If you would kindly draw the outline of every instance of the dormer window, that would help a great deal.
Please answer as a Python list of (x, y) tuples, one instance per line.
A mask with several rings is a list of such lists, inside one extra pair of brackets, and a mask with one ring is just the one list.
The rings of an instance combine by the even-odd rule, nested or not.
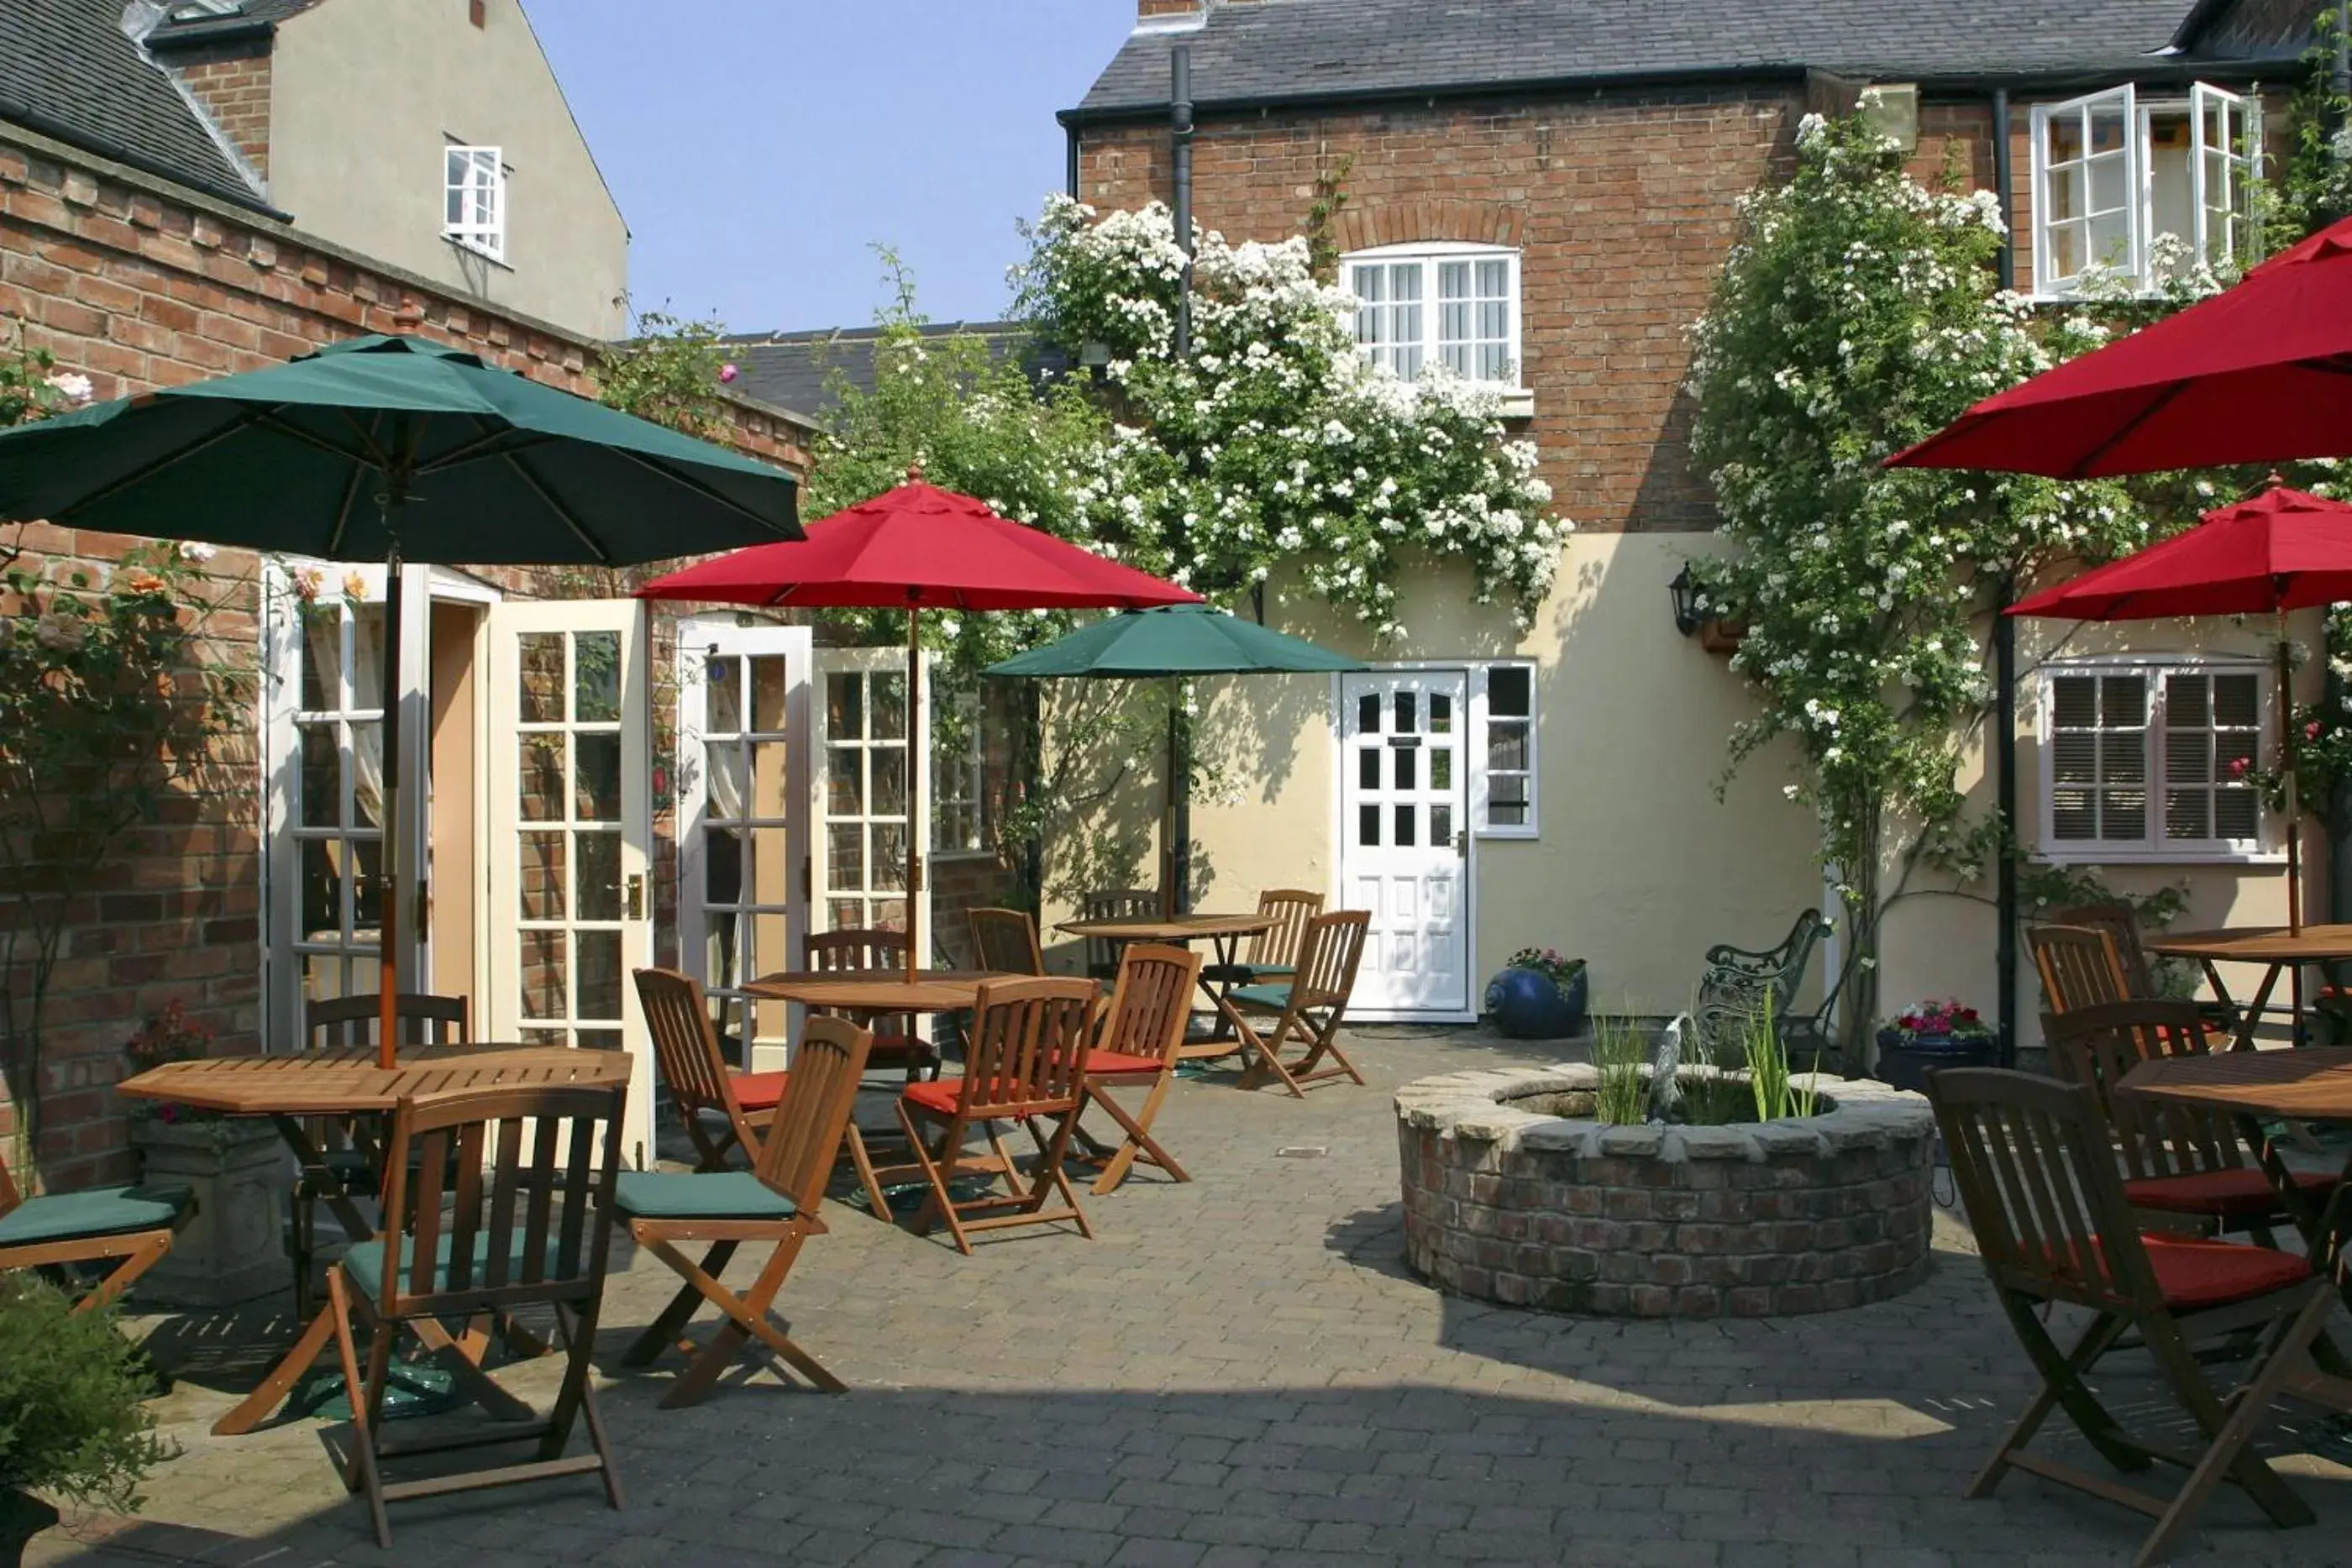
[(2160, 236), (2174, 235), (2189, 265), (2245, 265), (2250, 259), (2251, 205), (2261, 158), (2260, 101), (2198, 82), (2184, 99), (2141, 99), (2131, 85), (2034, 109), (2032, 118), (2034, 281), (2038, 295), (2072, 296), (2098, 273), (2117, 274), (2143, 290), (2163, 283)]
[(451, 145), (445, 148), (445, 238), (493, 260), (503, 260), (506, 175), (499, 147)]
[(1442, 365), (1462, 379), (1507, 392), (1518, 389), (1520, 352), (1519, 253), (1513, 249), (1452, 242), (1381, 246), (1343, 256), (1340, 277), (1357, 300), (1356, 340), (1369, 358), (1407, 382), (1420, 381), (1429, 366)]

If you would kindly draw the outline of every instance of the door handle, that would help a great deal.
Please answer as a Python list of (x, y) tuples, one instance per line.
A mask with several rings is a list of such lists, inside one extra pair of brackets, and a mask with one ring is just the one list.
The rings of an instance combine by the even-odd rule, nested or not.
[(1454, 846), (1458, 856), (1467, 860), (1469, 836), (1466, 829), (1457, 830), (1454, 836)]
[(625, 886), (625, 918), (631, 922), (644, 919), (644, 875), (633, 874), (626, 878)]
[(412, 901), (414, 915), (414, 932), (415, 940), (421, 943), (429, 940), (430, 901), (429, 882), (419, 878), (415, 886), (415, 895)]

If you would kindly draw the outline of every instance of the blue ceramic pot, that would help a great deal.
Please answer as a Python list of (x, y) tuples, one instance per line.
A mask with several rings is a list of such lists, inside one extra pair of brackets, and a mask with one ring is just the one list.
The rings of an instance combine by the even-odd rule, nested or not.
[(1548, 977), (1534, 969), (1513, 967), (1498, 971), (1486, 988), (1484, 1005), (1500, 1032), (1514, 1039), (1559, 1039), (1578, 1035), (1583, 1029), (1589, 996), (1589, 970), (1580, 967), (1565, 986), (1555, 986)]
[(1955, 1037), (1946, 1034), (1922, 1034), (1907, 1037), (1900, 1030), (1889, 1029), (1879, 1031), (1875, 1076), (1894, 1088), (1924, 1092), (1928, 1074), (1950, 1067), (1978, 1067), (1993, 1065), (1996, 1040), (1990, 1036)]

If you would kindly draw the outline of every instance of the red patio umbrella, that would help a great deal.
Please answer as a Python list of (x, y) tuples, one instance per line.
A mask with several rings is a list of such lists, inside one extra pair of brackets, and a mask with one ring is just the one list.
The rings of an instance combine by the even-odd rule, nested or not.
[[(804, 540), (746, 548), (656, 580), (639, 590), (639, 597), (781, 607), (836, 608), (903, 608), (908, 612), (908, 712), (918, 715), (922, 701), (919, 616), (925, 608), (978, 612), (1041, 609), (1137, 609), (1201, 601), (1199, 594), (1001, 517), (975, 498), (924, 484), (919, 468), (910, 468), (907, 483), (806, 527)], [(911, 913), (922, 888), (923, 854), (911, 831), (908, 834), (908, 978), (920, 967)]]
[(2321, 231), (2256, 267), (2233, 287), (1979, 403), (1944, 431), (1888, 460), (1891, 465), (1986, 469), (2076, 478), (2208, 466), (2352, 455), (2352, 218)]
[(2296, 753), (2284, 612), (2352, 599), (2352, 507), (2273, 484), (2253, 497), (2209, 512), (2195, 528), (2041, 592), (2010, 607), (2009, 615), (2105, 621), (2268, 612), (2279, 616), (2278, 680), (2284, 740), (2290, 930), (2300, 931), (2301, 913)]

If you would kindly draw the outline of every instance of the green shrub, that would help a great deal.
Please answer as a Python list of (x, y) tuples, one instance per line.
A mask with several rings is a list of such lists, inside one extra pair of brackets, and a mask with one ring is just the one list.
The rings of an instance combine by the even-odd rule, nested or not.
[(1594, 1040), (1591, 1057), (1599, 1075), (1595, 1110), (1596, 1120), (1608, 1124), (1640, 1124), (1649, 1118), (1650, 1086), (1645, 1071), (1650, 1052), (1643, 1032), (1630, 1019), (1599, 1015), (1593, 1019)]
[(63, 1293), (25, 1274), (0, 1276), (0, 1492), (37, 1490), (74, 1502), (123, 1512), (138, 1506), (137, 1484), (147, 1470), (171, 1454), (153, 1433), (153, 1419), (143, 1405), (148, 1384), (140, 1355), (106, 1312), (74, 1312)]

